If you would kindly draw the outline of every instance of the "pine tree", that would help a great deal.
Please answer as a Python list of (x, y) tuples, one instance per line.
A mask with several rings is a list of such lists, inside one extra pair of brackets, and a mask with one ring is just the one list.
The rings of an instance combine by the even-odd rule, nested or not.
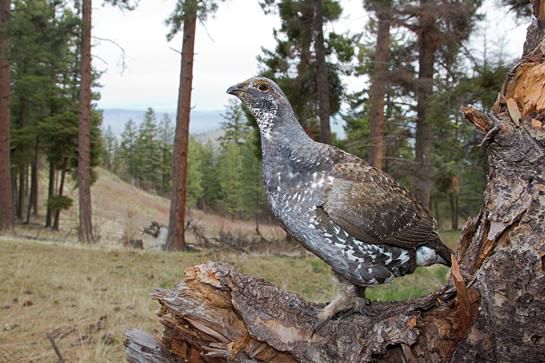
[(465, 0), (461, 2), (450, 0), (437, 1), (419, 0), (408, 4), (398, 11), (410, 20), (402, 22), (404, 26), (415, 33), (417, 38), (416, 47), (418, 54), (418, 70), (414, 90), (417, 99), (416, 110), (415, 163), (416, 170), (414, 184), (417, 198), (427, 207), (431, 207), (432, 179), (433, 174), (432, 151), (433, 130), (431, 122), (427, 116), (428, 100), (434, 90), (434, 76), (439, 58), (448, 69), (455, 63), (457, 53), (460, 47), (459, 43), (468, 38), (474, 24), (476, 11), (481, 2), (480, 0)]
[(80, 90), (79, 109), (78, 168), (79, 211), (79, 224), (78, 233), (80, 242), (87, 243), (95, 242), (95, 236), (93, 235), (92, 214), (90, 163), (90, 145), (91, 101), (91, 39), (92, 17), (92, 0), (82, 0), (82, 35), (80, 47)]
[(220, 116), (225, 120), (222, 125), (223, 134), (219, 139), (220, 143), (224, 148), (227, 143), (233, 142), (240, 145), (245, 143), (252, 131), (245, 113), (240, 103), (234, 100), (230, 100), (226, 107), (225, 113)]
[[(82, 0), (82, 30), (80, 48), (80, 81), (79, 120), (80, 122), (78, 147), (79, 151), (78, 168), (79, 208), (79, 238), (80, 242), (88, 243), (95, 242), (95, 237), (93, 233), (92, 217), (91, 186), (91, 147), (90, 143), (91, 123), (91, 86), (92, 80), (91, 57), (91, 39), (92, 17), (92, 0)], [(117, 6), (128, 9), (134, 8), (129, 0), (110, 0), (109, 2)]]
[(245, 185), (242, 181), (242, 175), (244, 171), (241, 156), (241, 145), (231, 142), (225, 145), (219, 158), (218, 167), (218, 176), (221, 192), (220, 207), (223, 212), (234, 217), (241, 218), (244, 190)]
[(121, 170), (121, 175), (124, 179), (129, 181), (134, 184), (137, 171), (136, 145), (138, 138), (138, 133), (135, 122), (131, 119), (126, 122), (123, 133), (122, 131), (119, 152), (119, 158), (123, 167)]
[(169, 115), (165, 113), (160, 123), (158, 133), (159, 133), (160, 149), (160, 170), (161, 180), (159, 189), (160, 195), (168, 195), (171, 187), (172, 169), (172, 164), (174, 137), (175, 130), (174, 129)]
[(241, 147), (241, 152), (242, 174), (239, 176), (243, 183), (242, 205), (243, 215), (245, 217), (249, 217), (254, 216), (257, 222), (259, 214), (264, 215), (263, 211), (266, 210), (266, 198), (264, 190), (264, 186), (261, 161), (256, 155), (256, 146), (253, 140), (254, 134), (249, 134), (245, 142)]
[(202, 181), (203, 193), (201, 199), (197, 201), (197, 206), (202, 209), (216, 209), (217, 203), (220, 198), (221, 193), (220, 189), (218, 173), (217, 156), (210, 139), (203, 147), (202, 152), (202, 161), (201, 163), (203, 176)]
[(199, 1), (195, 0), (178, 0), (176, 8), (167, 21), (171, 28), (168, 37), (170, 39), (181, 30), (183, 23), (183, 37), (180, 78), (176, 126), (173, 160), (173, 182), (171, 196), (171, 203), (169, 223), (169, 231), (166, 248), (170, 250), (185, 250), (185, 220), (187, 177), (187, 159), (189, 139), (189, 128), (193, 71), (194, 47), (197, 17), (202, 21), (217, 9), (218, 0)]
[[(13, 177), (18, 181), (12, 184), (17, 192), (15, 200), (18, 219), (24, 219), (25, 204), (27, 200), (26, 221), (28, 222), (32, 210), (36, 215), (38, 203), (38, 163), (43, 147), (37, 124), (46, 118), (76, 107), (73, 96), (75, 85), (72, 76), (75, 36), (78, 32), (80, 22), (71, 11), (62, 4), (43, 0), (29, 1), (14, 0), (12, 23), (13, 42), (11, 62), (13, 70), (13, 101), (11, 106), (13, 133), (12, 143), (13, 147), (12, 162), (17, 172)], [(50, 168), (50, 176), (54, 174), (54, 168)], [(52, 180), (48, 189), (52, 190)], [(30, 175), (30, 184), (27, 180)]]
[(370, 140), (368, 161), (373, 166), (379, 169), (383, 168), (384, 151), (385, 107), (386, 88), (388, 77), (390, 56), (389, 52), (390, 44), (390, 28), (393, 9), (391, 0), (368, 0), (366, 3), (368, 9), (373, 10), (375, 14), (377, 22), (376, 28), (376, 43), (372, 77), (370, 89), (370, 127), (369, 136)]
[[(325, 134), (327, 129), (329, 117), (339, 112), (343, 90), (339, 75), (344, 71), (343, 65), (350, 61), (354, 53), (353, 43), (357, 37), (351, 36), (344, 36), (331, 32), (325, 37), (320, 34), (320, 29), (326, 23), (333, 22), (339, 19), (342, 13), (342, 8), (339, 2), (334, 0), (325, 0), (320, 8), (316, 8), (316, 0), (264, 0), (261, 4), (266, 12), (277, 11), (280, 17), (281, 23), (280, 29), (274, 31), (274, 36), (277, 42), (276, 48), (272, 50), (263, 49), (263, 55), (258, 57), (261, 67), (261, 74), (277, 81), (290, 100), (296, 114), (308, 133), (315, 138), (319, 137), (320, 122), (319, 110), (328, 110), (324, 107), (329, 106), (329, 115), (322, 114), (321, 118)], [(324, 78), (327, 78), (328, 91), (324, 90)], [(326, 54), (329, 55), (324, 68), (322, 62)], [(320, 50), (313, 54), (313, 48)], [(328, 94), (328, 101), (322, 97)], [(322, 53), (322, 44), (324, 48)], [(327, 135), (323, 136), (328, 139)]]
[(148, 190), (156, 191), (161, 182), (161, 149), (155, 113), (152, 108), (148, 108), (144, 116), (143, 122), (140, 124), (137, 141), (135, 147), (135, 152), (137, 160), (136, 167), (136, 178), (140, 186)]
[(329, 74), (326, 61), (326, 51), (324, 41), (323, 23), (324, 21), (322, 0), (314, 0), (313, 29), (313, 40), (315, 52), (316, 74), (316, 89), (318, 97), (318, 112), (320, 127), (320, 141), (324, 143), (331, 143), (331, 131), (329, 118), (330, 118)]
[(13, 212), (11, 182), (10, 143), (9, 133), (10, 119), (10, 66), (8, 53), (10, 46), (10, 39), (8, 31), (8, 25), (10, 13), (10, 0), (0, 0), (0, 233), (11, 229), (13, 224)]
[(115, 173), (117, 172), (116, 158), (118, 150), (118, 143), (117, 139), (110, 125), (108, 128), (102, 131), (103, 145), (101, 158), (102, 160), (102, 165), (107, 169)]
[(188, 175), (187, 198), (187, 203), (188, 207), (196, 207), (197, 201), (202, 198), (204, 189), (203, 184), (203, 146), (192, 138), (190, 138), (188, 152)]

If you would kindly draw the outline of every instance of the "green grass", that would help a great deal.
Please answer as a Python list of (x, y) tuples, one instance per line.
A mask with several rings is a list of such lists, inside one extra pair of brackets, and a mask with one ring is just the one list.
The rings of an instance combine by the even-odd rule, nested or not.
[[(52, 331), (66, 362), (123, 362), (123, 331), (136, 327), (152, 332), (162, 331), (155, 315), (159, 305), (148, 297), (154, 287), (170, 288), (183, 279), (184, 268), (212, 260), (231, 263), (238, 271), (263, 277), (284, 289), (297, 293), (306, 299), (317, 302), (327, 302), (335, 295), (329, 267), (319, 259), (313, 257), (299, 258), (213, 252), (191, 253), (169, 253), (158, 251), (139, 251), (101, 247), (84, 247), (74, 244), (48, 243), (0, 238), (0, 278), (3, 282), (0, 289), (0, 362), (55, 362), (55, 356), (45, 334)], [(368, 297), (374, 300), (396, 300), (417, 297), (437, 289), (444, 283), (448, 269), (441, 266), (417, 269), (414, 274), (394, 280), (391, 285), (368, 288)]]

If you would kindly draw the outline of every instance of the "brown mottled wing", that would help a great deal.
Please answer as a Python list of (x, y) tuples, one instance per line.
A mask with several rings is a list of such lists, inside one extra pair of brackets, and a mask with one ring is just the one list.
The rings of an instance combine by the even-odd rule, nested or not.
[(428, 213), (421, 204), (412, 197), (409, 192), (388, 175), (366, 164), (356, 162), (337, 164), (334, 169), (332, 175), (335, 179), (333, 184), (326, 190), (325, 201), (322, 207), (332, 220), (352, 236), (365, 242), (378, 244), (383, 243), (405, 248), (413, 248), (424, 242), (438, 238), (436, 231), (436, 222)]

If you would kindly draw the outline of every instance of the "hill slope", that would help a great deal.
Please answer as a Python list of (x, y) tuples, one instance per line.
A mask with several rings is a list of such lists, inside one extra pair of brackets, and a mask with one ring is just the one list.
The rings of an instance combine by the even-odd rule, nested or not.
[[(148, 247), (154, 243), (153, 238), (146, 235), (141, 236), (142, 227), (149, 226), (153, 220), (164, 225), (168, 225), (168, 217), (170, 205), (169, 200), (138, 188), (126, 182), (116, 175), (102, 168), (97, 168), (99, 178), (92, 187), (93, 218), (96, 234), (101, 237), (100, 242), (111, 245), (118, 245), (122, 239), (124, 233), (143, 240)], [(46, 175), (42, 175), (40, 182), (40, 216), (33, 219), (34, 226), (18, 226), (17, 231), (20, 236), (41, 239), (61, 241), (75, 241), (77, 237), (78, 213), (78, 190), (73, 187), (73, 182), (68, 181), (64, 192), (74, 200), (74, 205), (67, 211), (61, 213), (60, 232), (51, 232), (40, 227), (44, 222), (47, 181)], [(228, 232), (236, 236), (255, 234), (255, 223), (248, 221), (240, 221), (197, 210), (191, 210), (189, 215), (193, 223), (201, 227), (208, 237), (217, 237), (220, 232)], [(269, 237), (281, 237), (285, 234), (279, 226), (259, 226), (262, 233)], [(193, 242), (190, 234), (188, 239)]]

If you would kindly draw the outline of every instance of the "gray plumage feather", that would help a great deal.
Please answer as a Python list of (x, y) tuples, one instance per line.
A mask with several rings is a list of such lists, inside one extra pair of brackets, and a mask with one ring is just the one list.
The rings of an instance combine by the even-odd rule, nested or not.
[(393, 277), (412, 273), (418, 265), (437, 263), (450, 264), (450, 251), (441, 241), (437, 233), (437, 224), (426, 210), (410, 193), (387, 174), (370, 166), (364, 161), (333, 146), (313, 141), (305, 132), (297, 120), (286, 97), (277, 85), (269, 79), (256, 77), (228, 89), (228, 93), (237, 95), (257, 119), (261, 136), (266, 194), (274, 214), (289, 233), (305, 247), (329, 264), (335, 272), (357, 285), (364, 286), (389, 282)]

